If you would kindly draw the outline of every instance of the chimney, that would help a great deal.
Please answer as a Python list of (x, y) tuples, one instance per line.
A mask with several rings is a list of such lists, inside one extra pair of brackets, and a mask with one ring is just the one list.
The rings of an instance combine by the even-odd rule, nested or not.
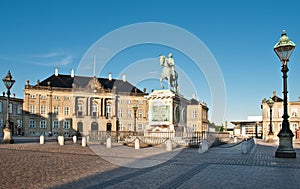
[(71, 77), (74, 78), (75, 75), (74, 70), (72, 67), (71, 73)]
[(273, 91), (273, 95), (274, 97), (277, 96), (276, 93), (276, 91)]
[(196, 94), (194, 94), (193, 93), (192, 98), (196, 100)]
[(108, 76), (109, 81), (113, 80), (112, 79), (112, 73), (109, 73)]
[(58, 68), (56, 66), (55, 71), (55, 76), (58, 76)]
[(126, 82), (126, 74), (123, 74), (122, 77), (123, 82)]

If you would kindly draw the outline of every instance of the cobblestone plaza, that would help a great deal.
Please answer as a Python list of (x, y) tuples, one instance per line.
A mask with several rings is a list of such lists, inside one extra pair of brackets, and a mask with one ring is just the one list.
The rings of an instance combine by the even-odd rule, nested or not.
[[(63, 147), (54, 142), (49, 142), (43, 145), (36, 143), (30, 143), (6, 145), (0, 145), (0, 188), (284, 188), (299, 188), (300, 182), (300, 159), (298, 155), (296, 159), (281, 159), (275, 158), (276, 145), (257, 140), (256, 144), (250, 153), (242, 154), (241, 145), (229, 146), (222, 146), (210, 148), (206, 153), (198, 153), (198, 148), (184, 148), (175, 156), (171, 159), (158, 165), (140, 169), (130, 168), (118, 166), (106, 161), (94, 153), (90, 148), (68, 142)], [(138, 157), (133, 152), (130, 159), (139, 158), (141, 153), (147, 158), (154, 158), (146, 155), (152, 151), (146, 148), (137, 150)], [(125, 146), (118, 146), (123, 152), (130, 151), (133, 149)], [(155, 151), (161, 151), (161, 153), (167, 153), (163, 147), (157, 147)], [(297, 153), (300, 153), (300, 144), (294, 144)]]

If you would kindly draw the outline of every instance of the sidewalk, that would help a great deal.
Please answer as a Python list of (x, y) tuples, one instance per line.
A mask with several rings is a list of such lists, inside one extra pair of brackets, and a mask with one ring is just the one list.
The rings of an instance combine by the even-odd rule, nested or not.
[[(198, 149), (184, 148), (175, 156), (170, 160), (157, 165), (141, 169), (129, 168), (118, 166), (106, 161), (98, 156), (89, 147), (83, 147), (78, 144), (66, 143), (66, 146), (60, 146), (55, 143), (47, 143), (44, 145), (34, 143), (24, 144), (0, 145), (0, 188), (115, 188), (284, 188), (299, 188), (300, 184), (300, 144), (293, 145), (297, 152), (297, 159), (281, 159), (275, 158), (276, 145), (272, 145), (259, 140), (250, 154), (242, 154), (239, 144), (230, 148), (218, 147), (211, 148), (205, 153), (198, 153)], [(134, 151), (126, 147), (120, 146), (114, 149), (115, 157), (119, 156), (117, 151), (130, 150), (131, 156), (134, 165)], [(140, 156), (142, 152), (146, 156), (153, 152), (150, 148), (136, 153)], [(157, 153), (165, 151), (162, 149), (155, 149)], [(155, 155), (150, 158), (155, 159)]]

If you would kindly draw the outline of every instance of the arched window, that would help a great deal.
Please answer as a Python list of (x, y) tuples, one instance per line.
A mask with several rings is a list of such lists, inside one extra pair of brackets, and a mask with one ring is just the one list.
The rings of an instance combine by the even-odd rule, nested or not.
[(93, 103), (92, 106), (92, 115), (93, 117), (97, 117), (98, 115), (98, 104), (97, 103)]
[(78, 116), (82, 116), (83, 114), (83, 103), (79, 102), (77, 106), (77, 114)]

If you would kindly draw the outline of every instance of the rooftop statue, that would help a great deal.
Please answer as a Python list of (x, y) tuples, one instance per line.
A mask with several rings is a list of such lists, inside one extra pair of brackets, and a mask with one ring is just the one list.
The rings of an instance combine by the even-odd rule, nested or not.
[[(176, 71), (175, 70), (175, 63), (172, 55), (171, 52), (168, 56), (168, 58), (163, 55), (160, 55), (159, 58), (160, 66), (162, 66), (162, 70), (160, 80), (161, 86), (164, 90), (163, 80), (167, 80), (168, 84), (168, 89), (170, 89), (177, 93), (178, 93), (178, 75)], [(172, 90), (171, 88), (172, 86)]]

